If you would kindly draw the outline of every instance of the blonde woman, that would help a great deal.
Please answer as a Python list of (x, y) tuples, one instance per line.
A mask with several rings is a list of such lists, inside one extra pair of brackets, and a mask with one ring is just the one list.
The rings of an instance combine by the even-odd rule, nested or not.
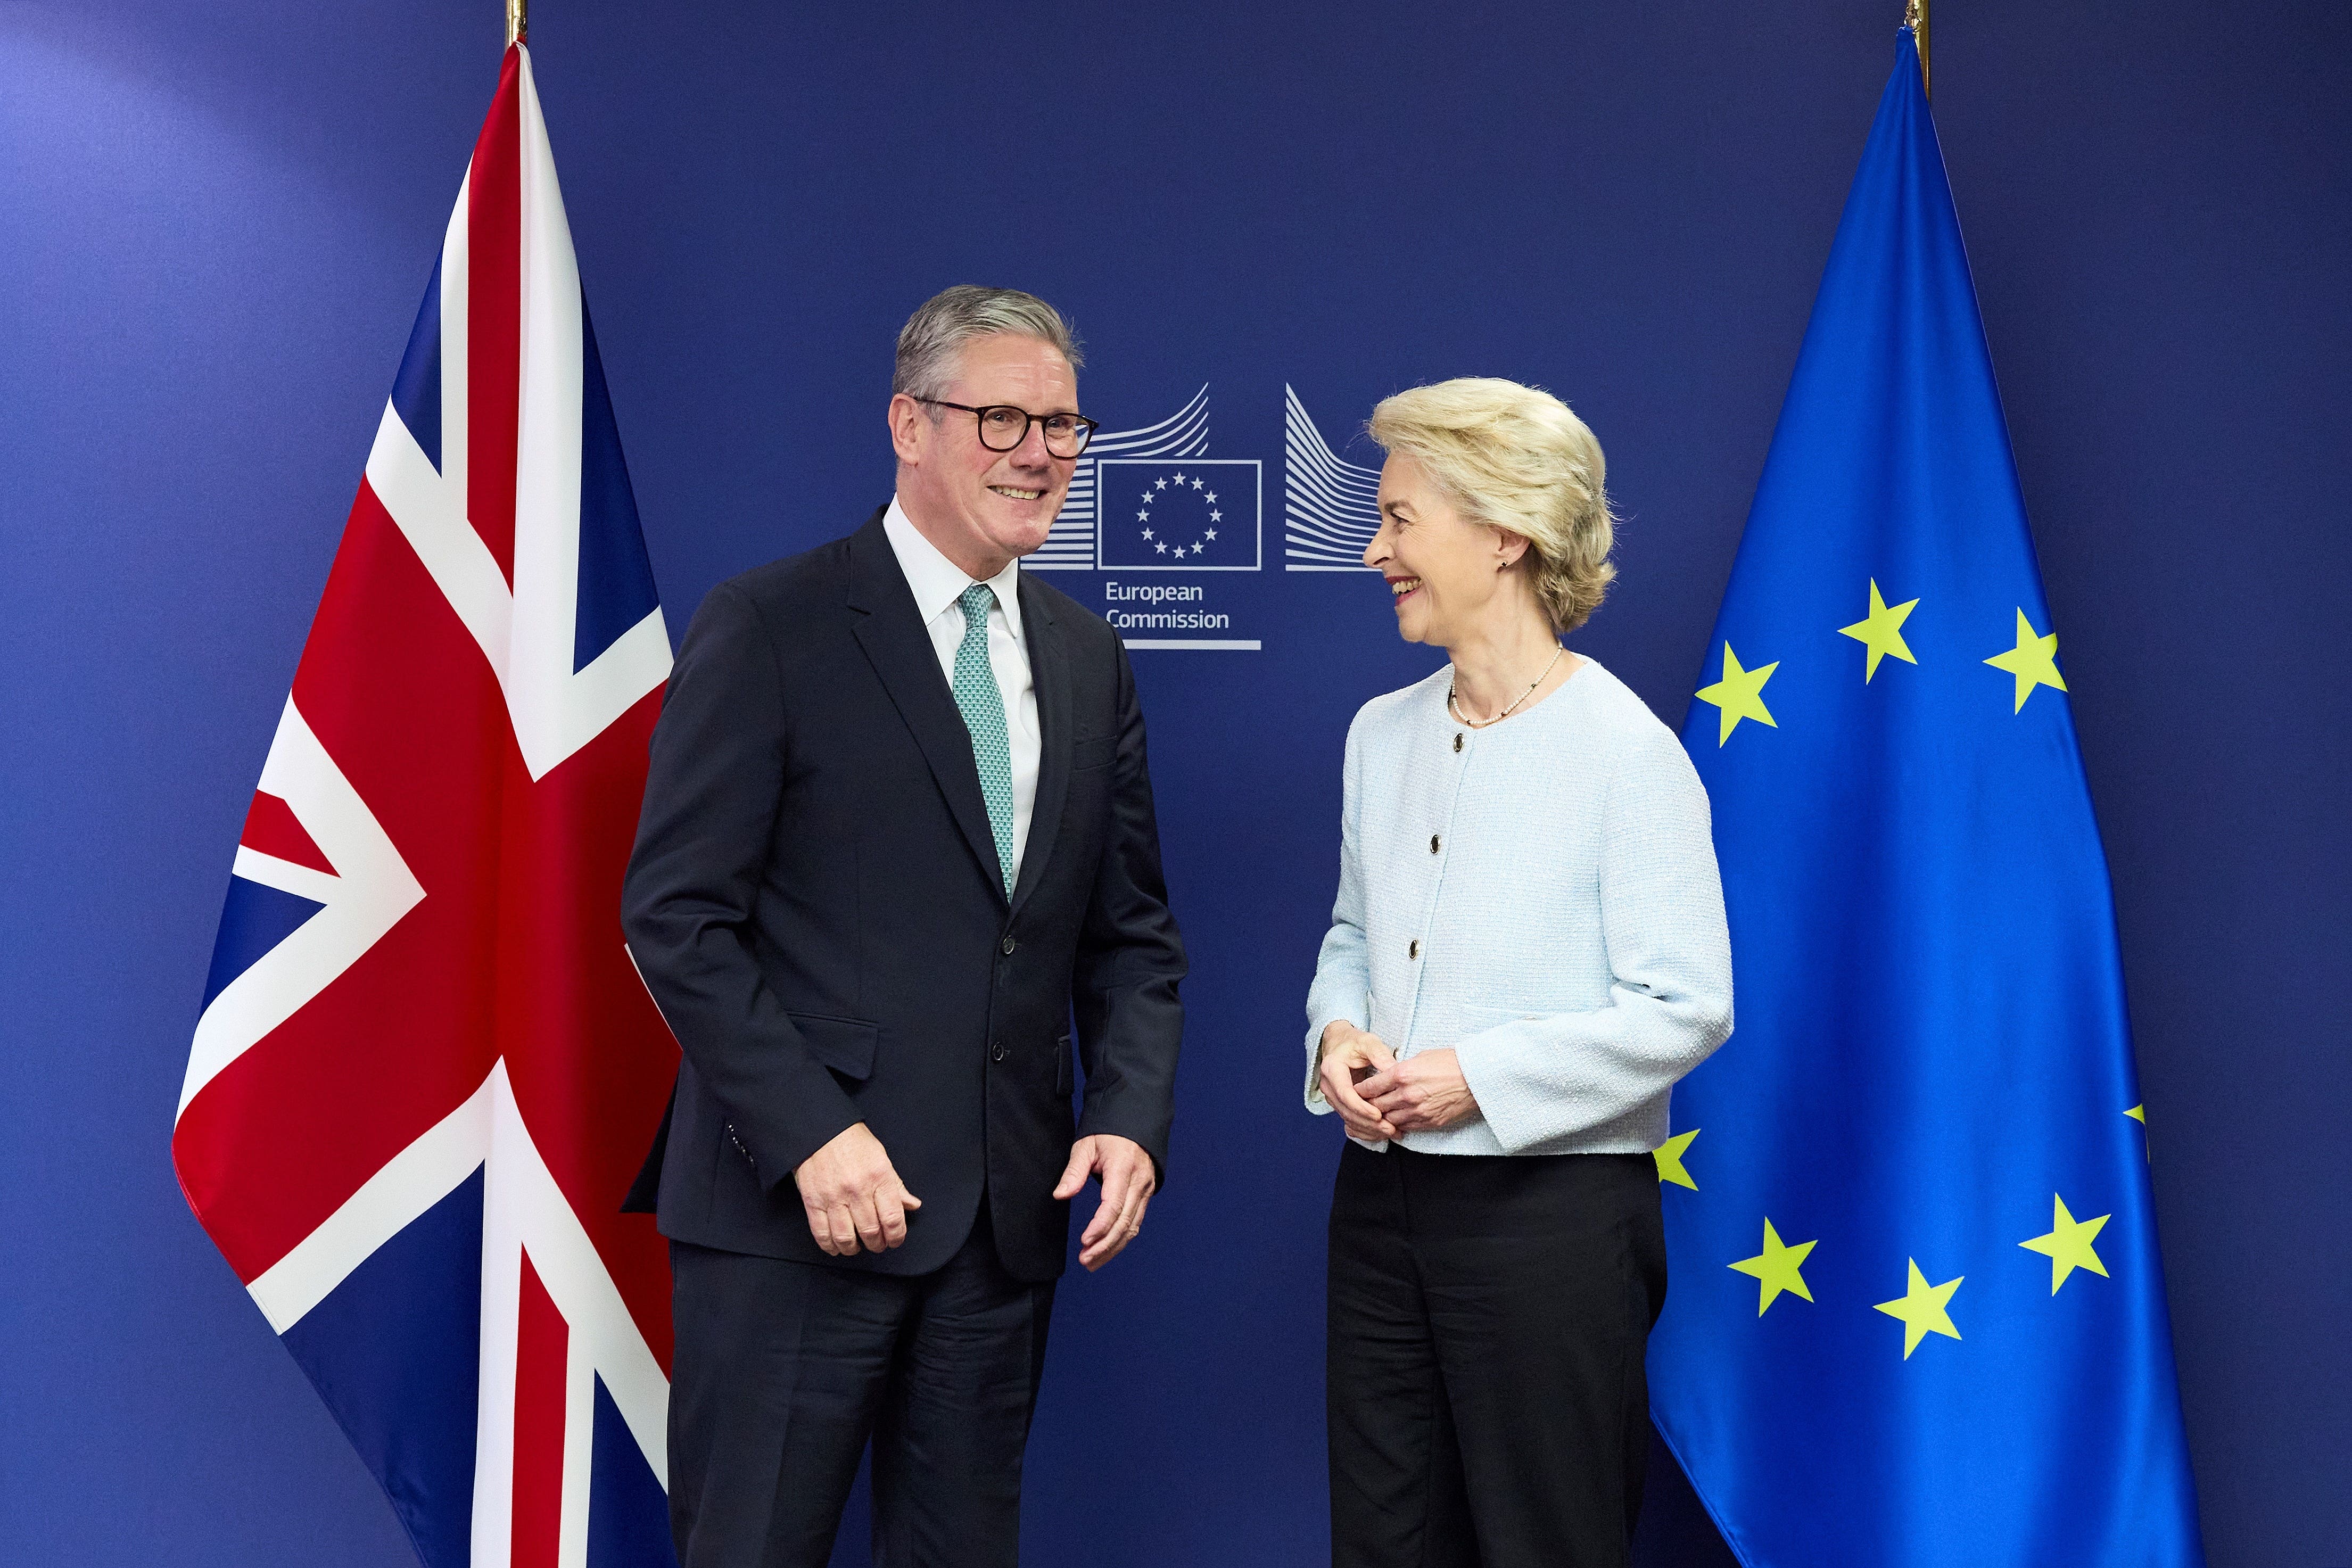
[(1668, 1135), (1670, 1088), (1727, 1037), (1731, 1026), (1731, 963), (1705, 791), (1674, 735), (1610, 672), (1561, 644), (1596, 608), (1614, 574), (1602, 453), (1589, 428), (1549, 394), (1506, 381), (1465, 378), (1407, 391), (1380, 404), (1370, 430), (1388, 453), (1379, 489), (1381, 526), (1364, 558), (1387, 579), (1401, 636), (1446, 649), (1451, 662), (1428, 679), (1365, 704), (1348, 734), (1339, 890), (1308, 999), (1307, 1104), (1347, 1126), (1329, 1227), (1328, 1402), (1334, 1563), (1345, 1568), (1623, 1564), (1648, 1447), (1645, 1341), (1665, 1295), (1665, 1258), (1653, 1149)]

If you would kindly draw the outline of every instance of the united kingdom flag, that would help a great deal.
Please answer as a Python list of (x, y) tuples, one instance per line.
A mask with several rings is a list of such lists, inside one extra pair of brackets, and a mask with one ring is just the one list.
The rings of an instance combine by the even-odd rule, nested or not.
[(678, 1052), (625, 952), (617, 907), (670, 651), (581, 285), (526, 48), (509, 47), (237, 847), (173, 1133), (174, 1165), (192, 1207), (381, 1481), (422, 1560), (433, 1568), (668, 1564), (665, 1434), (670, 1337), (665, 1251), (647, 1217), (617, 1212), (675, 1069)]

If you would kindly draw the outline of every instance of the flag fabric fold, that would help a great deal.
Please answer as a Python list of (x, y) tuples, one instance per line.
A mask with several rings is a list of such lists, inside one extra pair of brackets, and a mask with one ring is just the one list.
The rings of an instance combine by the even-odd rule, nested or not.
[(1737, 1034), (1675, 1096), (1675, 1137), (1660, 1158), (1675, 1280), (1650, 1355), (1657, 1423), (1733, 1550), (1748, 1568), (1957, 1568), (2032, 1563), (2184, 1568), (2203, 1562), (2179, 1404), (2107, 874), (1971, 280), (1911, 37), (1906, 30), (1839, 228), (1684, 732), (1711, 795), (1738, 983)]
[(374, 1473), (422, 1561), (433, 1568), (647, 1568), (673, 1563), (664, 1493), (669, 1331), (666, 1251), (649, 1219), (617, 1212), (674, 1073), (678, 1053), (626, 953), (617, 908), (670, 652), (573, 254), (526, 48), (509, 47), (240, 837), (173, 1131), (173, 1164), (194, 1211)]

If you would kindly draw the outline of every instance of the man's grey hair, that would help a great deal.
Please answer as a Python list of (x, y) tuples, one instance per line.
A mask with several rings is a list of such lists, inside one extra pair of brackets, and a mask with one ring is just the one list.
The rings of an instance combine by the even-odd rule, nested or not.
[[(1041, 340), (1057, 349), (1074, 371), (1083, 366), (1083, 353), (1073, 328), (1058, 310), (1041, 299), (1020, 290), (966, 284), (950, 287), (922, 304), (908, 320), (898, 337), (892, 392), (920, 399), (940, 399), (959, 379), (962, 347), (977, 337), (1011, 332)], [(940, 412), (932, 408), (935, 422)]]

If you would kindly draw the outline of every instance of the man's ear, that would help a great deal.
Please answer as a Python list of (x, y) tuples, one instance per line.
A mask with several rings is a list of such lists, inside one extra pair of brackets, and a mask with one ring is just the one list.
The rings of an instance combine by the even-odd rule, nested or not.
[(894, 451), (901, 463), (912, 466), (919, 465), (923, 455), (920, 427), (927, 423), (927, 416), (921, 405), (908, 395), (894, 394), (889, 402), (887, 414)]
[(1507, 570), (1518, 563), (1530, 547), (1527, 536), (1498, 527), (1494, 530), (1496, 536), (1496, 558), (1499, 569)]

